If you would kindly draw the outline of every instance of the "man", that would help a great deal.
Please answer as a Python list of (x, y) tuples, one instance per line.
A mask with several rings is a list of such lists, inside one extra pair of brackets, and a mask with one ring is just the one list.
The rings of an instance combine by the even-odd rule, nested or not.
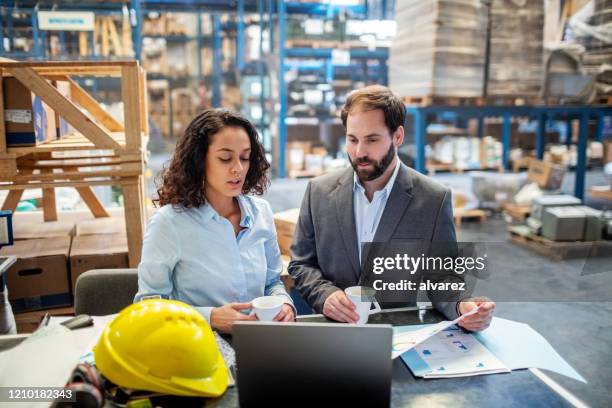
[[(453, 220), (451, 193), (448, 189), (429, 178), (409, 168), (399, 161), (397, 152), (404, 139), (405, 108), (403, 102), (384, 86), (370, 86), (349, 94), (341, 115), (346, 132), (347, 151), (352, 168), (315, 178), (309, 183), (302, 204), (291, 251), (292, 259), (288, 269), (298, 290), (313, 309), (337, 321), (355, 323), (359, 317), (355, 311), (355, 306), (346, 296), (344, 289), (358, 284), (361, 274), (361, 259), (362, 244), (368, 242), (383, 242), (420, 239), (432, 242), (456, 242)], [(495, 304), (489, 301), (469, 298), (451, 302), (434, 300), (433, 305), (451, 320), (480, 306), (479, 312), (463, 318), (460, 325), (468, 330), (477, 331), (489, 326)]]

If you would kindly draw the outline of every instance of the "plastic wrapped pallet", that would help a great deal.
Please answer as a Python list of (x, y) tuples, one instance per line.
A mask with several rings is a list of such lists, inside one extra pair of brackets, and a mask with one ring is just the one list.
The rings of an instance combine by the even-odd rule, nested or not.
[(600, 96), (607, 95), (612, 95), (612, 4), (611, 0), (591, 0), (573, 16), (569, 19), (569, 35), (570, 39), (584, 47), (585, 51), (581, 56), (582, 67), (586, 73), (596, 76), (596, 85), (597, 91)]
[(490, 14), (490, 40), (489, 73), (487, 87), (487, 95), (510, 96), (535, 96), (539, 95), (543, 77), (543, 44), (544, 0), (492, 0)]
[(479, 0), (396, 0), (396, 10), (397, 32), (390, 49), (389, 68), (389, 79), (390, 87), (401, 96), (426, 96), (477, 97), (482, 96), (483, 90), (486, 41), (487, 13), (488, 7)]

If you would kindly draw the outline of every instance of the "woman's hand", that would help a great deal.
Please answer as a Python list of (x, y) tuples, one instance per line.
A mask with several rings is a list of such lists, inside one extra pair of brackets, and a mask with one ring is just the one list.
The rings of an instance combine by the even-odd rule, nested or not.
[(280, 312), (276, 315), (273, 321), (284, 322), (291, 322), (295, 320), (295, 315), (293, 309), (290, 305), (285, 303), (282, 307)]
[(242, 310), (252, 309), (251, 303), (231, 303), (226, 305), (212, 309), (210, 317), (210, 323), (213, 328), (224, 333), (232, 333), (233, 325), (236, 321), (248, 321), (257, 320), (256, 315), (246, 315), (240, 312)]

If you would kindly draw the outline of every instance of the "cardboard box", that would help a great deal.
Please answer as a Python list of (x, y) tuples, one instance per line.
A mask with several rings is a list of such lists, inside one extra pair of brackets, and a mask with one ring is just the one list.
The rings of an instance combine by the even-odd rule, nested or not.
[(533, 200), (531, 210), (531, 217), (537, 220), (541, 221), (543, 217), (544, 212), (547, 207), (551, 207), (574, 206), (582, 204), (581, 200), (573, 196), (567, 195), (542, 195), (544, 196), (537, 197)]
[(125, 233), (121, 234), (94, 235), (78, 236), (74, 237), (70, 254), (70, 274), (72, 291), (74, 292), (77, 279), (81, 274), (89, 270), (96, 269), (105, 269), (128, 268), (128, 254), (127, 239)]
[(42, 101), (40, 97), (34, 94), (20, 82), (15, 78), (12, 77), (2, 78), (3, 84), (4, 106), (4, 114), (6, 130), (6, 140), (7, 146), (30, 146), (37, 145), (56, 138), (55, 112)]
[(290, 255), (290, 247), (293, 241), (294, 234), (299, 215), (299, 208), (292, 209), (274, 214), (274, 220), (277, 234), (277, 238), (282, 255)]
[(565, 171), (565, 167), (555, 164), (538, 160), (532, 160), (529, 167), (528, 176), (529, 180), (537, 183), (539, 187), (548, 190), (556, 190), (560, 188)]
[(311, 142), (292, 141), (287, 143), (286, 150), (287, 155), (288, 159), (287, 161), (288, 171), (295, 170), (304, 170), (306, 155), (310, 153), (312, 145)]
[(546, 238), (555, 241), (579, 241), (583, 240), (584, 236), (586, 216), (583, 211), (575, 207), (549, 207), (544, 210), (542, 221), (541, 234)]
[(4, 255), (14, 255), (18, 258), (15, 264), (10, 267), (6, 274), (6, 281), (13, 310), (18, 312), (72, 305), (70, 290), (68, 268), (68, 255), (70, 251), (71, 237), (63, 237), (15, 241), (13, 246), (2, 248), (0, 253)]
[(602, 211), (586, 206), (576, 206), (575, 208), (581, 211), (585, 214), (585, 224), (583, 241), (597, 241), (602, 239), (603, 232), (605, 223), (603, 222), (602, 215)]

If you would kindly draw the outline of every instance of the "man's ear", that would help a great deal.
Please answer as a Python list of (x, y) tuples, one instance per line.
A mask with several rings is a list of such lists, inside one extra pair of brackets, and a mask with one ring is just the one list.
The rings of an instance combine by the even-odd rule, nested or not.
[(403, 126), (399, 126), (395, 132), (393, 134), (393, 144), (398, 148), (403, 144), (404, 138), (404, 128)]

